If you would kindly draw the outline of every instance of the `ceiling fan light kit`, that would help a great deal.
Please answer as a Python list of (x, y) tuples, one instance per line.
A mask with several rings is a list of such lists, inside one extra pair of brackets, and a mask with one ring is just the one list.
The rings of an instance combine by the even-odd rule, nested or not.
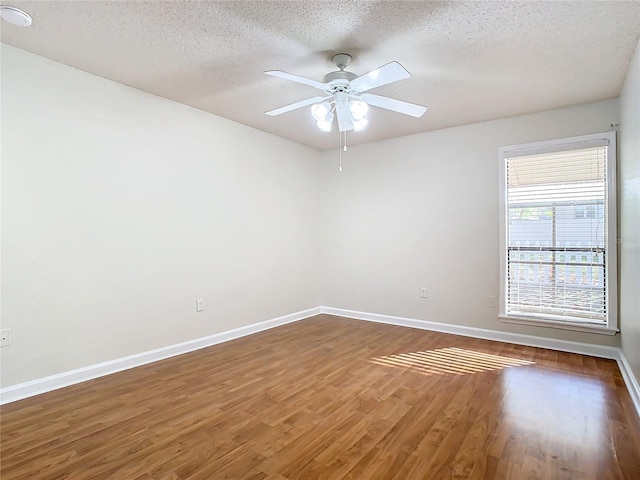
[(333, 60), (339, 70), (326, 74), (321, 82), (277, 70), (266, 71), (265, 74), (307, 85), (323, 91), (326, 97), (314, 97), (266, 112), (267, 115), (273, 116), (311, 105), (311, 113), (317, 124), (318, 128), (324, 131), (331, 131), (333, 120), (337, 117), (338, 128), (341, 133), (351, 130), (360, 131), (367, 127), (368, 121), (366, 117), (370, 105), (408, 115), (420, 118), (426, 111), (426, 107), (419, 105), (365, 92), (410, 77), (409, 72), (397, 62), (391, 62), (368, 73), (360, 76), (345, 70), (352, 60), (350, 55), (343, 53), (334, 56)]
[(362, 101), (358, 100), (352, 100), (349, 104), (349, 109), (351, 113), (354, 120), (363, 120), (366, 115), (368, 111), (368, 104)]

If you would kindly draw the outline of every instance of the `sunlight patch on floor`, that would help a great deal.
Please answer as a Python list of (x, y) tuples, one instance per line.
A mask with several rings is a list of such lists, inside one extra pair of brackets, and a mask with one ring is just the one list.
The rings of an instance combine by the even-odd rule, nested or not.
[(448, 374), (461, 375), (497, 370), (512, 367), (532, 365), (536, 362), (490, 354), (454, 347), (376, 357), (369, 360), (374, 364), (399, 368), (408, 368), (427, 375), (436, 374)]

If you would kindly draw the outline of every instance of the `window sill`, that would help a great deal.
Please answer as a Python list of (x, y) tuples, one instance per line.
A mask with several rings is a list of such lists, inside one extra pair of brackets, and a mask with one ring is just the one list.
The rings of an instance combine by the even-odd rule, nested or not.
[(582, 324), (550, 320), (528, 317), (517, 317), (513, 316), (499, 315), (500, 321), (507, 323), (521, 324), (576, 331), (599, 334), (612, 336), (617, 334), (620, 330), (605, 326)]

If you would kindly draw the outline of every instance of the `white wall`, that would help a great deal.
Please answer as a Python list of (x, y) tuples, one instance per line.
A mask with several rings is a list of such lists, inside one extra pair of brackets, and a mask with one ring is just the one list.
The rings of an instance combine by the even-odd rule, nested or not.
[[(317, 152), (238, 124), (2, 45), (2, 328), (12, 328), (13, 346), (1, 348), (2, 382), (4, 386), (220, 332), (319, 305), (316, 271), (318, 186)], [(204, 298), (205, 312), (195, 313), (195, 298)]]
[[(338, 153), (334, 151), (322, 153), (324, 183), (322, 220), (325, 230), (322, 243), (323, 282), (322, 304), (333, 307), (483, 328), (610, 345), (618, 345), (619, 337), (502, 323), (497, 318), (497, 309), (488, 307), (488, 296), (499, 296), (498, 148), (502, 146), (612, 130), (609, 124), (618, 123), (618, 101), (612, 100), (586, 105), (448, 129), (353, 147), (343, 156), (344, 174), (337, 173)], [(428, 299), (420, 299), (420, 287), (428, 287)]]
[[(209, 114), (114, 83), (3, 45), (2, 59), (2, 328), (12, 328), (13, 346), (0, 349), (3, 386), (185, 341), (320, 305), (615, 346), (620, 338), (500, 323), (495, 309), (487, 306), (489, 295), (498, 297), (498, 146), (605, 131), (620, 118), (616, 100), (443, 130), (353, 147), (344, 156), (344, 174), (338, 174), (338, 151), (317, 152)], [(629, 200), (623, 206), (624, 235), (637, 236), (638, 139), (624, 132), (622, 151)], [(623, 267), (623, 329), (627, 354), (638, 372), (637, 295), (625, 293), (625, 278), (637, 292), (638, 271)], [(626, 123), (637, 129), (638, 52), (621, 104)], [(624, 253), (621, 262), (638, 258), (637, 244)], [(205, 299), (205, 312), (195, 314), (195, 298)], [(419, 299), (419, 288), (428, 287), (429, 299)]]
[(620, 313), (622, 349), (629, 362), (636, 377), (640, 382), (640, 206), (640, 41), (634, 55), (620, 98), (620, 113), (619, 183), (620, 251)]

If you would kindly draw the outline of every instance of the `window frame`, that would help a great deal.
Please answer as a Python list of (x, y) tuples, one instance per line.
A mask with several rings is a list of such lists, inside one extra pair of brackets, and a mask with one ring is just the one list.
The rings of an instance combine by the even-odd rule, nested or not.
[[(617, 252), (617, 190), (616, 186), (617, 158), (616, 131), (605, 132), (516, 145), (499, 147), (499, 196), (500, 272), (499, 319), (504, 322), (532, 325), (610, 335), (615, 335), (618, 331), (618, 298), (617, 285), (618, 275)], [(606, 325), (597, 325), (585, 322), (546, 318), (539, 316), (533, 316), (506, 314), (507, 300), (507, 285), (506, 281), (508, 246), (507, 210), (506, 159), (513, 156), (531, 155), (589, 147), (594, 142), (608, 141), (607, 156), (607, 204), (605, 205), (607, 217), (607, 231), (606, 262), (608, 270), (605, 288), (606, 296), (607, 316)]]

